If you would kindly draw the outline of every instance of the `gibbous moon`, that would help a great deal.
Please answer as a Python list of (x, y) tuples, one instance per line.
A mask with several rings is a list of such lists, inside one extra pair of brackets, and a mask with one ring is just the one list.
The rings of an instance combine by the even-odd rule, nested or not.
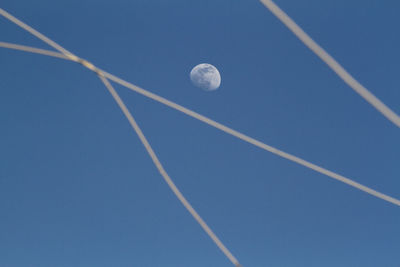
[(219, 72), (216, 67), (210, 64), (204, 63), (203, 63), (196, 66), (191, 70), (190, 75), (191, 80), (194, 85), (204, 90), (208, 91), (212, 91), (218, 89), (220, 85), (221, 81), (221, 77)]

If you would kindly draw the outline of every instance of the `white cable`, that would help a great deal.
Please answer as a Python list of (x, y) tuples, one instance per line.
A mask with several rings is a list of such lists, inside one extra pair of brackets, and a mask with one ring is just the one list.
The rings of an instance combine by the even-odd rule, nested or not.
[(62, 53), (63, 54), (67, 56), (73, 56), (73, 54), (50, 39), (42, 34), (23, 22), (4, 10), (5, 9), (0, 8), (0, 15), (1, 15), (30, 33), (43, 41)]
[(260, 0), (271, 12), (311, 50), (324, 62), (347, 84), (356, 92), (396, 126), (400, 127), (400, 117), (380, 100), (375, 96), (366, 88), (361, 84), (353, 77), (331, 56), (321, 47), (306, 33), (302, 29), (281, 9), (271, 0)]
[(32, 53), (35, 53), (48, 56), (60, 58), (68, 60), (71, 58), (66, 56), (65, 55), (60, 53), (47, 50), (21, 45), (3, 42), (0, 42), (0, 47), (8, 48), (10, 49), (19, 50)]
[(97, 73), (100, 78), (107, 88), (127, 118), (131, 125), (138, 135), (157, 168), (162, 176), (176, 196), (209, 236), (232, 263), (237, 267), (242, 267), (238, 261), (225, 246), (213, 232), (185, 198), (175, 185), (164, 169), (151, 147), (141, 130), (119, 96), (100, 70), (91, 63), (76, 56), (39, 32), (16, 18), (7, 12), (0, 8), (0, 14), (45, 42), (66, 56), (66, 57), (61, 56), (57, 53), (40, 49), (17, 45), (13, 44), (1, 43), (2, 47), (14, 49), (56, 57), (72, 60), (82, 64), (85, 67)]
[(172, 108), (209, 125), (227, 133), (262, 149), (294, 162), (339, 181), (349, 185), (376, 197), (391, 203), (400, 207), (400, 200), (379, 192), (375, 190), (356, 182), (351, 179), (326, 169), (312, 163), (290, 154), (273, 147), (237, 131), (226, 126), (202, 115), (162, 97), (141, 88), (114, 75), (97, 68), (92, 64), (84, 60), (78, 58), (77, 62), (79, 62), (86, 67), (97, 73), (100, 73), (109, 79), (127, 88), (156, 101)]
[(149, 98), (175, 109), (192, 117), (218, 129), (249, 143), (267, 151), (311, 169), (332, 178), (347, 184), (367, 193), (399, 206), (400, 206), (400, 200), (394, 198), (363, 185), (352, 180), (346, 177), (323, 168), (312, 163), (290, 154), (268, 145), (264, 143), (226, 126), (202, 115), (164, 98), (141, 88), (104, 71), (101, 71), (105, 77)]
[(97, 73), (99, 77), (113, 97), (135, 131), (145, 148), (147, 152), (151, 158), (154, 164), (168, 185), (175, 195), (183, 205), (208, 235), (215, 243), (218, 247), (233, 264), (237, 267), (241, 266), (238, 261), (219, 239), (200, 216), (182, 194), (176, 186), (165, 170), (143, 133), (130, 112), (118, 94), (112, 86), (104, 76), (100, 73)]

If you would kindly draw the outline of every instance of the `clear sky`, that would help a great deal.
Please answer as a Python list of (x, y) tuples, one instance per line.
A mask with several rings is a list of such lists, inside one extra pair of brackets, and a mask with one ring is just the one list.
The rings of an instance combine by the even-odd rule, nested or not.
[[(1, 7), (78, 55), (91, 61), (98, 66), (127, 80), (271, 145), (339, 173), (396, 198), (400, 198), (400, 130), (357, 95), (300, 42), (259, 1), (219, 0), (190, 1), (186, 0), (112, 0), (24, 1), (2, 0)], [(177, 200), (156, 170), (142, 145), (106, 89), (95, 75), (76, 63), (0, 48), (0, 267), (67, 267), (102, 266), (175, 267), (232, 266)], [(129, 90), (116, 85), (118, 91), (130, 109), (172, 178), (209, 225), (245, 267), (284, 266), (400, 266), (400, 208), (317, 173), (261, 150)], [(351, 0), (320, 1), (275, 0), (279, 5), (363, 84), (396, 112), (400, 114), (400, 68), (399, 3), (395, 1)], [(190, 69), (200, 63), (211, 63), (219, 69), (222, 79), (221, 87), (215, 92), (206, 92), (193, 86), (189, 77)], [(4, 18), (0, 18), (0, 40), (43, 48), (48, 47)]]

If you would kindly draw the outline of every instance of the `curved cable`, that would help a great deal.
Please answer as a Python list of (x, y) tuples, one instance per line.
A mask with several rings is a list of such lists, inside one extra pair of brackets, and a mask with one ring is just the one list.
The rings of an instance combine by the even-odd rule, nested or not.
[[(247, 142), (270, 152), (311, 169), (325, 175), (354, 187), (367, 193), (396, 205), (400, 207), (400, 201), (394, 198), (358, 183), (348, 178), (323, 168), (297, 157), (272, 147), (195, 112), (166, 99), (143, 89), (119, 78), (96, 67), (91, 63), (76, 56), (39, 32), (16, 18), (4, 10), (0, 8), (0, 14), (45, 42), (57, 50), (61, 52), (64, 56), (58, 53), (41, 49), (26, 47), (28, 46), (13, 45), (1, 42), (0, 46), (44, 55), (67, 59), (78, 62), (87, 68), (97, 73), (100, 78), (112, 95), (129, 121), (131, 125), (138, 135), (157, 168), (176, 196), (232, 263), (237, 267), (242, 267), (236, 259), (215, 235), (191, 206), (177, 188), (162, 166), (144, 135), (124, 104), (116, 92), (106, 78), (111, 80), (154, 100), (184, 113), (207, 124)], [(292, 20), (277, 6), (271, 0), (259, 0), (275, 15), (307, 46), (315, 53), (352, 88), (387, 118), (400, 128), (400, 117), (396, 114), (382, 102), (371, 93), (356, 80), (326, 52), (317, 44)]]
[(129, 111), (126, 107), (122, 100), (105, 77), (102, 71), (89, 62), (78, 57), (31, 27), (16, 18), (7, 12), (0, 8), (0, 14), (45, 42), (66, 56), (64, 57), (55, 52), (34, 48), (12, 44), (1, 43), (2, 47), (15, 49), (50, 56), (68, 59), (79, 63), (96, 73), (107, 88), (121, 109), (133, 128), (135, 130), (160, 173), (170, 188), (179, 200), (219, 248), (232, 263), (237, 267), (242, 267), (238, 261), (219, 239), (194, 209), (175, 185), (172, 180), (164, 169), (138, 125)]
[(66, 56), (65, 55), (60, 53), (47, 50), (43, 49), (36, 48), (28, 46), (21, 45), (4, 42), (0, 42), (0, 47), (17, 50), (33, 53), (49, 56), (63, 59), (70, 60), (70, 57)]
[(400, 200), (379, 192), (373, 189), (356, 182), (346, 177), (321, 167), (317, 165), (285, 152), (262, 142), (226, 126), (211, 119), (173, 102), (130, 83), (102, 70), (105, 77), (130, 89), (145, 96), (165, 105), (170, 107), (220, 130), (238, 138), (253, 145), (296, 163), (344, 183), (356, 188), (369, 194), (389, 202), (398, 206), (400, 206)]
[(367, 89), (361, 84), (349, 73), (330, 55), (320, 46), (306, 33), (281, 9), (271, 0), (259, 0), (291, 31), (313, 52), (325, 63), (348, 85), (363, 98), (385, 117), (394, 124), (400, 128), (400, 117)]
[(98, 73), (99, 78), (104, 84), (122, 111), (141, 141), (150, 157), (163, 178), (175, 195), (183, 205), (194, 218), (203, 229), (230, 261), (237, 267), (241, 266), (238, 261), (214, 233), (187, 200), (176, 186), (162, 165), (145, 136), (132, 115), (118, 94), (112, 86), (104, 76), (100, 73)]
[(310, 169), (351, 186), (395, 205), (400, 206), (400, 200), (387, 195), (361, 184), (349, 178), (331, 171), (312, 163), (273, 147), (240, 132), (226, 126), (211, 119), (191, 110), (171, 101), (137, 86), (118, 77), (103, 70), (97, 68), (92, 64), (84, 60), (78, 58), (77, 62), (97, 73), (101, 73), (105, 77), (119, 84), (144, 96), (167, 106), (183, 113), (193, 118), (203, 122), (226, 133), (238, 138), (246, 142), (291, 161)]
[(72, 58), (74, 58), (74, 55), (70, 52), (47, 37), (31, 27), (4, 10), (4, 9), (0, 8), (0, 15), (1, 15), (17, 25), (43, 41), (54, 48), (59, 51), (63, 54)]

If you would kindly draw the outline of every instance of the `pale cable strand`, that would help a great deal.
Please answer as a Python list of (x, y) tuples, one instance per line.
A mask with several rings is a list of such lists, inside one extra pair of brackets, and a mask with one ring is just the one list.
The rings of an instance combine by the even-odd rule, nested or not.
[[(218, 247), (233, 264), (237, 267), (241, 267), (238, 261), (219, 239), (209, 227), (186, 199), (179, 190), (166, 172), (144, 135), (131, 114), (115, 90), (104, 76), (101, 71), (90, 63), (82, 59), (78, 58), (77, 61), (87, 68), (95, 72), (107, 88), (121, 109), (142, 142), (156, 167), (170, 188), (178, 199)], [(2, 42), (0, 42), (0, 47), (12, 49), (54, 57), (70, 60), (70, 57), (66, 56), (63, 54), (42, 49)]]
[(219, 239), (195, 210), (187, 200), (176, 186), (162, 165), (152, 148), (145, 136), (132, 115), (118, 94), (102, 73), (98, 73), (99, 77), (113, 97), (129, 122), (132, 127), (137, 134), (140, 140), (144, 146), (147, 152), (151, 158), (154, 164), (168, 185), (175, 195), (187, 210), (194, 218), (207, 234), (215, 243), (218, 247), (233, 264), (237, 267), (241, 266), (238, 261)]
[(0, 15), (1, 15), (30, 33), (43, 41), (62, 53), (63, 54), (71, 57), (72, 60), (75, 56), (70, 52), (39, 32), (23, 22), (4, 10), (4, 9), (0, 8)]
[[(158, 160), (140, 129), (116, 92), (104, 77), (101, 70), (96, 67), (91, 63), (78, 57), (42, 34), (13, 16), (4, 10), (0, 8), (0, 14), (11, 21), (59, 51), (69, 59), (77, 62), (81, 64), (85, 67), (97, 73), (100, 78), (115, 99), (134, 129), (137, 133), (156, 166), (170, 187), (178, 198), (215, 243), (235, 266), (236, 267), (242, 267), (237, 260), (216, 236), (187, 201), (176, 187)], [(43, 51), (32, 49), (27, 51), (26, 47), (11, 46), (7, 48), (11, 48), (34, 53), (44, 54)], [(59, 57), (59, 55), (48, 53), (45, 55)]]
[(193, 111), (173, 102), (155, 94), (141, 88), (104, 71), (102, 71), (105, 77), (130, 89), (145, 96), (170, 107), (220, 130), (238, 138), (253, 145), (296, 163), (344, 183), (356, 188), (367, 193), (396, 205), (400, 207), (400, 200), (389, 196), (354, 181), (346, 177), (323, 168), (312, 163), (290, 154), (268, 145), (233, 129), (226, 126), (211, 119)]
[(280, 8), (271, 0), (260, 0), (271, 12), (311, 50), (337, 74), (341, 79), (370, 104), (391, 122), (400, 128), (400, 117), (367, 89), (353, 77), (330, 55), (321, 47), (306, 33)]
[(95, 67), (90, 63), (84, 60), (80, 59), (78, 61), (84, 66), (94, 71), (103, 75), (107, 78), (121, 85), (138, 93), (183, 113), (231, 135), (262, 149), (268, 151), (281, 157), (294, 162), (308, 168), (356, 188), (369, 194), (386, 201), (398, 206), (400, 206), (400, 200), (379, 192), (375, 190), (354, 181), (346, 177), (321, 167), (312, 163), (290, 154), (273, 147), (237, 131), (226, 126), (202, 115), (162, 97), (141, 88), (118, 77)]
[(10, 49), (19, 50), (32, 53), (35, 53), (48, 56), (60, 58), (68, 60), (70, 60), (70, 57), (66, 56), (65, 55), (60, 53), (47, 50), (43, 49), (36, 48), (28, 46), (21, 45), (3, 42), (0, 42), (0, 47), (8, 48)]

